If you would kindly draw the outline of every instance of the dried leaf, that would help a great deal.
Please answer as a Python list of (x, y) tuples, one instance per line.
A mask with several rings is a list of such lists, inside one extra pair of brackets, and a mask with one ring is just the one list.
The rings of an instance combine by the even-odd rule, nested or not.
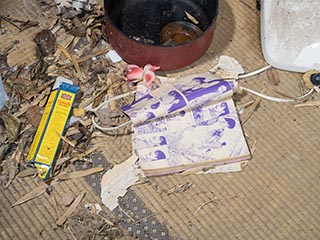
[(37, 127), (39, 124), (42, 116), (41, 112), (41, 108), (37, 105), (33, 105), (35, 106), (31, 106), (28, 111), (27, 111), (25, 115), (28, 120), (33, 126)]
[(62, 135), (57, 131), (56, 130), (56, 134), (65, 142), (74, 148), (75, 146), (75, 144), (67, 138)]
[(59, 226), (61, 226), (72, 214), (76, 209), (84, 197), (86, 193), (85, 192), (81, 192), (81, 194), (77, 196), (77, 197), (70, 206), (64, 214), (57, 220), (56, 224)]
[(21, 171), (17, 174), (17, 177), (22, 178), (28, 177), (30, 176), (34, 176), (37, 172), (37, 170), (38, 169), (29, 167)]
[(82, 177), (96, 173), (104, 170), (103, 168), (97, 167), (98, 168), (93, 168), (81, 171), (78, 171), (70, 173), (63, 172), (53, 179), (50, 184), (48, 184), (44, 182), (39, 185), (30, 192), (26, 194), (15, 202), (11, 207), (13, 207), (22, 204), (39, 196), (45, 192), (47, 187), (49, 186), (53, 186), (59, 183), (63, 180), (73, 179), (75, 178)]
[(118, 120), (121, 115), (122, 115), (120, 111), (118, 110), (103, 109), (101, 110), (94, 111), (95, 114), (99, 120), (102, 125), (107, 126), (112, 126), (117, 125), (119, 121)]
[(5, 188), (9, 188), (8, 187), (11, 183), (15, 177), (18, 171), (18, 165), (16, 161), (14, 161), (13, 157), (7, 161), (6, 162), (6, 169), (8, 172), (8, 180), (5, 186)]
[(39, 104), (40, 101), (50, 93), (50, 88), (48, 88), (45, 90), (38, 96), (29, 104), (25, 103), (27, 104), (22, 105), (20, 109), (18, 110), (20, 111), (15, 112), (14, 115), (15, 117), (19, 117), (20, 116), (26, 112), (27, 112), (30, 107), (35, 105)]
[(100, 172), (104, 170), (104, 168), (100, 167), (94, 167), (96, 168), (86, 169), (88, 170), (77, 171), (69, 173), (64, 172), (64, 173), (59, 174), (55, 179), (60, 180), (64, 180), (77, 178), (82, 177), (96, 173)]
[[(14, 203), (11, 207), (15, 207), (16, 206), (22, 204), (39, 196), (45, 192), (47, 187), (50, 186), (47, 183), (43, 182), (35, 188), (30, 192), (26, 194)], [(52, 182), (51, 185), (52, 187)], [(57, 183), (56, 181), (55, 183)]]
[(36, 34), (34, 41), (36, 42), (37, 46), (37, 57), (41, 59), (50, 55), (54, 54), (55, 50), (55, 37), (50, 30), (42, 30), (42, 31)]
[(6, 128), (7, 136), (9, 143), (13, 143), (16, 139), (19, 133), (20, 125), (20, 120), (16, 117), (12, 115), (4, 113), (2, 113), (1, 117), (4, 122), (5, 128)]
[(99, 95), (95, 97), (93, 101), (92, 108), (96, 108), (97, 107), (103, 102), (105, 98), (105, 94), (99, 94)]
[(0, 162), (5, 159), (5, 156), (8, 150), (10, 145), (8, 144), (2, 144), (0, 147)]

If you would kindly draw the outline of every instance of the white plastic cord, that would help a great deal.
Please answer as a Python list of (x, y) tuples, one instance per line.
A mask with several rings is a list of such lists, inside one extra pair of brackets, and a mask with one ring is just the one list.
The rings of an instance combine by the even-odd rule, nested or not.
[[(310, 96), (314, 93), (315, 89), (314, 88), (310, 89), (307, 93), (301, 96), (296, 97), (292, 98), (280, 98), (266, 95), (262, 93), (243, 87), (239, 87), (240, 89), (241, 90), (246, 91), (250, 93), (270, 101), (286, 103), (293, 102), (301, 101)], [(246, 74), (240, 75), (235, 79), (238, 81), (245, 78), (251, 77), (267, 70), (271, 68), (272, 66), (270, 65), (268, 65), (252, 72)]]
[(102, 127), (95, 122), (94, 117), (92, 117), (92, 124), (98, 129), (102, 131), (114, 131), (126, 126), (131, 124), (132, 123), (130, 119), (128, 122), (127, 122), (114, 127)]
[[(98, 129), (102, 131), (114, 131), (124, 127), (131, 124), (132, 122), (130, 119), (129, 121), (114, 127), (102, 127), (96, 123), (94, 116), (92, 118), (92, 124)], [(110, 99), (105, 100), (105, 101), (96, 108), (93, 112), (98, 110), (102, 108), (111, 102), (116, 100), (121, 99), (134, 94), (137, 92), (135, 91), (130, 91), (132, 92), (127, 92), (127, 93), (116, 96)]]
[(312, 95), (314, 92), (315, 91), (314, 88), (310, 89), (307, 93), (301, 96), (296, 97), (292, 98), (279, 98), (266, 95), (244, 87), (240, 87), (241, 90), (246, 91), (250, 93), (265, 99), (268, 100), (276, 102), (280, 102), (284, 103), (295, 102), (303, 100), (308, 97)]
[(270, 65), (268, 65), (252, 72), (246, 74), (240, 75), (237, 77), (237, 81), (238, 80), (246, 78), (251, 77), (267, 70), (271, 68), (272, 66)]

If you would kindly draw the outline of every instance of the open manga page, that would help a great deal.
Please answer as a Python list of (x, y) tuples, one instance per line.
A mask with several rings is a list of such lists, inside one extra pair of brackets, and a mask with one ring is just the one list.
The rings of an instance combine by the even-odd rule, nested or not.
[(242, 161), (250, 158), (250, 154), (244, 137), (239, 119), (232, 99), (233, 89), (233, 83), (218, 79), (209, 73), (190, 76), (173, 81), (167, 81), (154, 91), (147, 90), (142, 86), (138, 87), (137, 98), (131, 105), (123, 107), (122, 110), (131, 118), (134, 127), (133, 146), (136, 153), (139, 157), (140, 165), (147, 175), (156, 175), (182, 171), (197, 166), (205, 166)]

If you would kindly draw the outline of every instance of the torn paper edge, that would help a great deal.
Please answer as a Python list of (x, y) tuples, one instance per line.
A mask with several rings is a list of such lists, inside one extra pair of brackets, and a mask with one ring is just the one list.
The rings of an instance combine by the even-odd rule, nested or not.
[(138, 158), (135, 154), (125, 161), (117, 165), (112, 169), (108, 171), (103, 175), (101, 183), (101, 197), (102, 201), (111, 211), (115, 209), (118, 205), (118, 198), (124, 196), (126, 193), (128, 188), (138, 181), (139, 177), (137, 176), (136, 171), (134, 166)]

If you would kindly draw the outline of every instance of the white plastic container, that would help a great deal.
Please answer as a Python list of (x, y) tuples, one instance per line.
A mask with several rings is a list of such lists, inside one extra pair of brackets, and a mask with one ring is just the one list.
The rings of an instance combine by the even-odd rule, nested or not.
[(320, 0), (262, 0), (261, 5), (261, 37), (263, 53), (266, 60), (269, 64), (277, 68), (290, 71), (301, 72), (305, 72), (309, 70), (320, 70), (320, 19), (319, 15), (320, 9)]
[(3, 108), (5, 103), (8, 99), (7, 94), (6, 96), (5, 90), (3, 85), (1, 75), (0, 77), (0, 110)]

